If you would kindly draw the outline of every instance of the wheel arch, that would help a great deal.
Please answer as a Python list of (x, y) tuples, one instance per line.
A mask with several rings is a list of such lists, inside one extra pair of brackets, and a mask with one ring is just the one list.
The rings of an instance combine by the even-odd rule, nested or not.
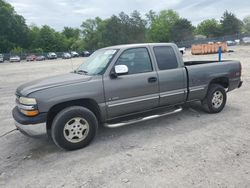
[(211, 85), (212, 84), (218, 84), (222, 86), (226, 89), (229, 87), (229, 78), (227, 77), (218, 77), (213, 79), (212, 79), (209, 84), (208, 87), (208, 89)]
[(102, 117), (100, 108), (96, 101), (92, 99), (84, 98), (85, 99), (80, 99), (68, 101), (60, 103), (57, 104), (51, 107), (48, 112), (46, 125), (48, 130), (50, 131), (53, 120), (58, 113), (62, 110), (68, 107), (73, 106), (80, 106), (84, 107), (88, 109), (94, 113), (99, 123), (102, 122)]

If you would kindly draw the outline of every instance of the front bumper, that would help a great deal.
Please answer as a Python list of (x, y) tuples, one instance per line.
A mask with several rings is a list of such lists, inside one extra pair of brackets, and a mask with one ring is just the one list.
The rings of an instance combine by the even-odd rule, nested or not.
[(15, 119), (15, 125), (19, 131), (26, 135), (26, 136), (35, 137), (42, 137), (47, 135), (47, 131), (46, 124), (47, 115), (46, 113), (42, 113), (37, 116), (33, 117), (28, 117), (24, 115), (19, 111), (17, 107), (15, 107), (12, 111), (13, 118)]
[(38, 138), (47, 136), (47, 134), (46, 123), (37, 124), (33, 124), (25, 125), (19, 123), (15, 121), (15, 125), (20, 132), (27, 136), (35, 138)]

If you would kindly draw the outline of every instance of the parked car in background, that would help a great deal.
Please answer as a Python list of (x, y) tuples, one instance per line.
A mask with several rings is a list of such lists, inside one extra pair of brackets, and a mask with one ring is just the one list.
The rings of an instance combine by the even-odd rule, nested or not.
[(4, 57), (1, 53), (0, 56), (0, 63), (4, 62)]
[(226, 41), (227, 45), (229, 46), (233, 46), (237, 45), (237, 42), (233, 41)]
[(83, 57), (88, 57), (92, 54), (88, 51), (83, 51), (81, 55)]
[(183, 56), (185, 53), (186, 48), (184, 47), (180, 48), (179, 49), (179, 50)]
[(235, 41), (238, 46), (240, 43), (240, 39), (236, 39)]
[(42, 61), (46, 60), (46, 57), (42, 55), (41, 56), (37, 56), (36, 60), (38, 61)]
[(79, 57), (79, 54), (75, 51), (71, 51), (71, 56), (74, 57)]
[(245, 44), (250, 44), (250, 37), (246, 37), (242, 38), (242, 43)]
[(20, 62), (21, 60), (21, 58), (19, 56), (15, 55), (16, 56), (11, 56), (9, 60), (11, 62)]
[(66, 52), (62, 54), (62, 59), (70, 59), (71, 58), (71, 54)]
[(32, 54), (33, 55), (30, 55), (26, 57), (26, 61), (36, 61), (36, 57), (37, 59), (36, 55)]
[(51, 52), (47, 54), (47, 58), (50, 59), (57, 59), (57, 57), (56, 53), (52, 52)]

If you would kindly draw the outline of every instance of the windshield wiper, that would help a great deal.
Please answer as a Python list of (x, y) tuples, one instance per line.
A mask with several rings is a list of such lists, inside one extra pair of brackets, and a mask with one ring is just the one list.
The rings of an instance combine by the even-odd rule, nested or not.
[(75, 70), (74, 73), (81, 74), (86, 74), (87, 76), (88, 72), (84, 70)]

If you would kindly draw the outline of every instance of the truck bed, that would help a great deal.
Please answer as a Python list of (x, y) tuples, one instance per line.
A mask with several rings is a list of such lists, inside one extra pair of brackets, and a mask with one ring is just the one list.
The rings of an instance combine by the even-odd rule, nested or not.
[(205, 97), (209, 84), (215, 79), (222, 79), (222, 82), (225, 82), (225, 87), (228, 88), (228, 91), (232, 90), (238, 87), (238, 86), (240, 82), (240, 62), (238, 61), (230, 60), (226, 60), (221, 62), (217, 61), (190, 61), (184, 62), (184, 63), (188, 78), (188, 83), (187, 83), (189, 91), (189, 93), (188, 100), (201, 99)]
[(220, 61), (209, 60), (205, 60), (207, 61), (188, 61), (184, 62), (185, 67), (186, 66), (197, 65), (203, 64), (214, 63), (229, 62), (231, 60), (223, 61), (218, 62)]

